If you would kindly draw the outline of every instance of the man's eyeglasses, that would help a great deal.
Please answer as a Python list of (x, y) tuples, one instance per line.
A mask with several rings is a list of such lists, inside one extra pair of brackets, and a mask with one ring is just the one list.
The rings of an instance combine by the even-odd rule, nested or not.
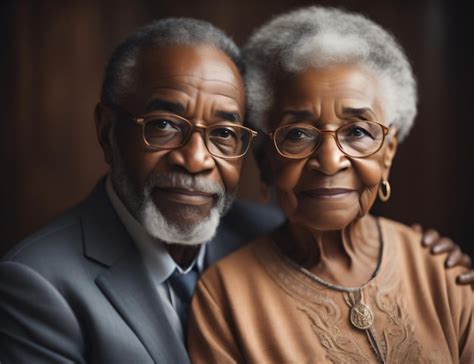
[(381, 148), (388, 133), (389, 128), (377, 122), (369, 121), (356, 121), (344, 125), (333, 131), (329, 130), (321, 130), (311, 125), (300, 123), (283, 125), (268, 133), (273, 140), (276, 149), (281, 156), (291, 159), (302, 159), (308, 157), (317, 150), (321, 143), (324, 134), (331, 134), (334, 138), (339, 149), (346, 155), (352, 157), (367, 157), (375, 153)]
[(180, 116), (171, 113), (163, 112), (154, 112), (141, 116), (135, 117), (126, 111), (116, 105), (110, 106), (108, 105), (111, 109), (124, 115), (129, 119), (142, 126), (142, 132), (144, 143), (151, 148), (159, 150), (167, 150), (178, 149), (182, 147), (187, 143), (194, 132), (199, 132), (203, 137), (204, 142), (210, 154), (216, 157), (227, 159), (234, 159), (244, 156), (247, 152), (253, 139), (257, 134), (257, 132), (246, 127), (230, 122), (221, 122), (207, 126), (192, 123), (188, 120)]

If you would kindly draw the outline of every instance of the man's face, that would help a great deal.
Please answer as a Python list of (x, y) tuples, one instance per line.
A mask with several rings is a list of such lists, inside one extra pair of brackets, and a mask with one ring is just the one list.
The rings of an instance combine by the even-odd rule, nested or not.
[[(242, 159), (224, 159), (212, 156), (207, 149), (202, 136), (199, 132), (193, 133), (187, 143), (179, 149), (167, 150), (152, 149), (144, 143), (141, 125), (119, 117), (114, 127), (115, 135), (112, 139), (112, 181), (117, 192), (130, 211), (144, 226), (151, 235), (170, 243), (195, 244), (204, 242), (213, 237), (221, 214), (230, 203), (236, 191)], [(135, 116), (142, 116), (152, 112), (168, 112), (185, 118), (192, 123), (206, 126), (225, 121), (241, 124), (244, 116), (245, 104), (243, 81), (234, 63), (221, 51), (213, 46), (175, 46), (141, 49), (132, 77), (134, 81), (130, 91), (119, 106)]]

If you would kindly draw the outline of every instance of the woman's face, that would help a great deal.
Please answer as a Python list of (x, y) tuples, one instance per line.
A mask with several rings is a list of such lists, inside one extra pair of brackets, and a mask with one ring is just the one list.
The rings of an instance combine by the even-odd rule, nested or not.
[[(276, 189), (279, 202), (290, 221), (297, 222), (316, 230), (334, 230), (341, 229), (368, 212), (376, 197), (379, 183), (383, 179), (387, 179), (391, 163), (397, 144), (394, 132), (390, 131), (381, 149), (373, 155), (362, 158), (347, 157), (338, 147), (334, 136), (330, 134), (323, 135), (319, 148), (309, 156), (303, 159), (289, 159), (282, 157), (273, 147), (269, 153), (270, 179)], [(274, 105), (268, 114), (267, 125), (269, 130), (274, 130), (281, 125), (300, 123), (312, 125), (321, 130), (335, 130), (341, 126), (356, 121), (366, 120), (386, 124), (377, 83), (370, 73), (354, 65), (341, 65), (323, 69), (308, 69), (286, 77), (277, 83)]]

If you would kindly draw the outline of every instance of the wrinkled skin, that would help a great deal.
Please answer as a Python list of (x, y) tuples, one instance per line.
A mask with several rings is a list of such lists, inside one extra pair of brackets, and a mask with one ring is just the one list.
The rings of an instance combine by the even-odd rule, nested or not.
[[(141, 50), (133, 74), (133, 84), (127, 94), (123, 96), (119, 106), (134, 116), (143, 116), (153, 111), (170, 112), (183, 117), (195, 124), (206, 126), (229, 119), (239, 124), (243, 123), (245, 104), (245, 97), (243, 81), (239, 72), (232, 60), (223, 52), (212, 46), (174, 46), (160, 48), (145, 48)], [(162, 173), (179, 173), (202, 178), (208, 182), (220, 185), (228, 195), (235, 193), (239, 178), (242, 159), (225, 159), (214, 157), (209, 153), (199, 132), (195, 132), (182, 148), (170, 150), (155, 150), (145, 144), (142, 137), (142, 126), (126, 120), (118, 120), (115, 127), (116, 143), (120, 151), (124, 172), (130, 179), (133, 189), (139, 194), (144, 190), (147, 180)], [(152, 192), (151, 196), (155, 205), (167, 220), (179, 226), (198, 223), (209, 216), (210, 211), (216, 202), (214, 196), (196, 191), (184, 190), (178, 186), (166, 188), (155, 188)], [(110, 138), (110, 130), (116, 116), (112, 110), (105, 105), (99, 104), (96, 109), (96, 120), (97, 132), (104, 154), (106, 162), (114, 168), (114, 154)], [(176, 261), (185, 263), (193, 258), (195, 249), (174, 244), (167, 246)], [(120, 191), (116, 191), (131, 212), (133, 208), (125, 196), (120, 196)]]
[[(397, 148), (396, 130), (392, 128), (387, 136), (384, 144), (378, 152), (365, 158), (352, 158), (341, 152), (332, 136), (324, 136), (320, 148), (307, 158), (294, 160), (282, 157), (271, 147), (267, 146), (265, 157), (261, 163), (265, 180), (275, 187), (278, 200), (290, 223), (290, 231), (284, 234), (297, 235), (300, 241), (311, 240), (318, 245), (317, 254), (302, 243), (292, 248), (293, 258), (303, 260), (308, 267), (323, 257), (331, 257), (331, 265), (322, 263), (313, 267), (313, 271), (329, 279), (337, 277), (338, 269), (354, 262), (355, 253), (347, 251), (347, 245), (333, 243), (342, 238), (333, 232), (342, 230), (342, 236), (347, 233), (346, 229), (352, 222), (365, 216), (375, 201), (380, 180), (389, 178), (390, 167)], [(385, 123), (383, 110), (376, 81), (369, 73), (359, 67), (342, 65), (320, 70), (310, 69), (282, 78), (277, 82), (275, 100), (267, 121), (267, 130), (274, 130), (279, 126), (294, 123), (312, 124), (321, 130), (334, 130), (345, 123), (362, 119)], [(446, 261), (447, 268), (457, 265), (470, 266), (470, 258), (462, 254), (459, 248), (447, 238), (441, 238), (432, 230), (428, 230), (423, 237), (422, 243), (427, 246), (431, 245), (433, 254), (451, 252)], [(350, 281), (338, 283), (355, 285), (365, 281), (375, 267), (376, 242), (370, 242), (364, 247), (361, 268), (353, 270), (363, 272), (358, 276), (352, 276)], [(458, 277), (458, 284), (474, 283), (474, 271), (469, 271)], [(338, 262), (336, 258), (343, 250), (350, 258)], [(323, 189), (339, 189), (340, 193), (329, 192)], [(327, 271), (336, 266), (333, 273)], [(367, 264), (371, 259), (373, 264)]]

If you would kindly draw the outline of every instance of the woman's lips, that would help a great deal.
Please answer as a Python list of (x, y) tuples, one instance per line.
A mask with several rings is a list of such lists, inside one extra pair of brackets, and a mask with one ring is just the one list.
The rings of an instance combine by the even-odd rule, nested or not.
[(354, 190), (345, 188), (315, 188), (317, 189), (305, 190), (300, 193), (313, 198), (324, 199), (335, 199), (347, 197), (349, 195), (354, 192)]
[(179, 188), (156, 188), (154, 192), (159, 199), (164, 199), (175, 203), (189, 205), (203, 205), (208, 204), (213, 202), (214, 194), (206, 192), (200, 191), (191, 190)]

